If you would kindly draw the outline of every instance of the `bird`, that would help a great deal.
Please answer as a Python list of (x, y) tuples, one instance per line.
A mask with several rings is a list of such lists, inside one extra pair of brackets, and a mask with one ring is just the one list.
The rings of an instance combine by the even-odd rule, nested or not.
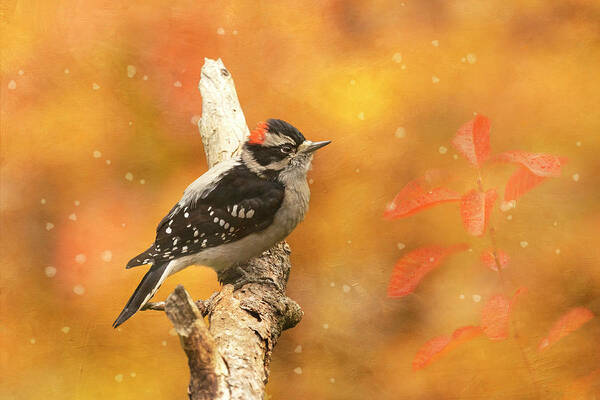
[(147, 250), (132, 258), (127, 264), (125, 269), (145, 265), (150, 267), (113, 324), (114, 329), (130, 318), (150, 300), (167, 277), (191, 265), (202, 265), (210, 267), (219, 272), (235, 266), (260, 254), (286, 238), (303, 219), (308, 209), (310, 194), (307, 177), (315, 151), (329, 144), (329, 140), (313, 142), (306, 139), (300, 131), (289, 123), (279, 119), (269, 119), (252, 130), (237, 156), (216, 165), (199, 177), (186, 188), (181, 198), (157, 226), (155, 241)]

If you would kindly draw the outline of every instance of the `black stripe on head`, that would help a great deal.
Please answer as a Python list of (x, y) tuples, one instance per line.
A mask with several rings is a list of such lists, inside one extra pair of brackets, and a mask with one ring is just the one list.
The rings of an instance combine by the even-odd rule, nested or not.
[(259, 145), (254, 145), (246, 144), (246, 148), (251, 152), (253, 158), (257, 162), (262, 166), (266, 166), (274, 162), (277, 162), (282, 160), (288, 156), (288, 154), (283, 153), (279, 147), (266, 147)]
[(301, 132), (296, 128), (290, 124), (282, 120), (278, 119), (269, 119), (267, 122), (269, 132), (276, 133), (290, 137), (296, 143), (296, 147), (306, 140), (305, 139)]

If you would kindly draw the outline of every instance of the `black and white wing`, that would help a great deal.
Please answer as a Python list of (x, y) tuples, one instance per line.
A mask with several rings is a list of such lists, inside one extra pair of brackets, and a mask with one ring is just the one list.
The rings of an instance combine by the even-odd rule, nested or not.
[(171, 260), (199, 252), (205, 249), (236, 241), (249, 235), (264, 230), (272, 223), (275, 215), (282, 203), (284, 195), (284, 187), (278, 182), (262, 179), (242, 165), (237, 165), (222, 175), (213, 188), (201, 185), (194, 189), (196, 182), (187, 189), (182, 199), (159, 224), (155, 241), (149, 249), (129, 261), (127, 268), (139, 265)]

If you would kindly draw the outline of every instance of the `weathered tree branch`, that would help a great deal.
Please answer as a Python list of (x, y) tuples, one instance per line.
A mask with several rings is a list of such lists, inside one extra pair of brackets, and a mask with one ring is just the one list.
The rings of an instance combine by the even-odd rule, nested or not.
[[(291, 267), (289, 259), (290, 250), (288, 244), (283, 242), (244, 264), (220, 273), (218, 278), (225, 286), (208, 300), (194, 303), (183, 287), (179, 285), (165, 302), (150, 303), (143, 309), (164, 310), (174, 326), (188, 359), (191, 378), (188, 391), (190, 399), (246, 400), (263, 399), (268, 379), (272, 352), (283, 330), (294, 327), (302, 318), (303, 313), (298, 304), (284, 294)], [(220, 60), (205, 59), (199, 86), (203, 100), (202, 116), (199, 126), (209, 167), (229, 158), (238, 152), (249, 132), (235, 89), (233, 78)], [(209, 328), (203, 320), (202, 316), (208, 316)]]

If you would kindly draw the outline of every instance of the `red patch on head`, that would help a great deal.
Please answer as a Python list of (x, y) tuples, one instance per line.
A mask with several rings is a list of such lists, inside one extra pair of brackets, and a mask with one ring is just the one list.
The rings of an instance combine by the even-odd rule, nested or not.
[(251, 131), (249, 138), (249, 143), (254, 144), (261, 144), (265, 141), (266, 135), (266, 131), (268, 130), (268, 126), (266, 122), (262, 122), (258, 123), (256, 128)]

